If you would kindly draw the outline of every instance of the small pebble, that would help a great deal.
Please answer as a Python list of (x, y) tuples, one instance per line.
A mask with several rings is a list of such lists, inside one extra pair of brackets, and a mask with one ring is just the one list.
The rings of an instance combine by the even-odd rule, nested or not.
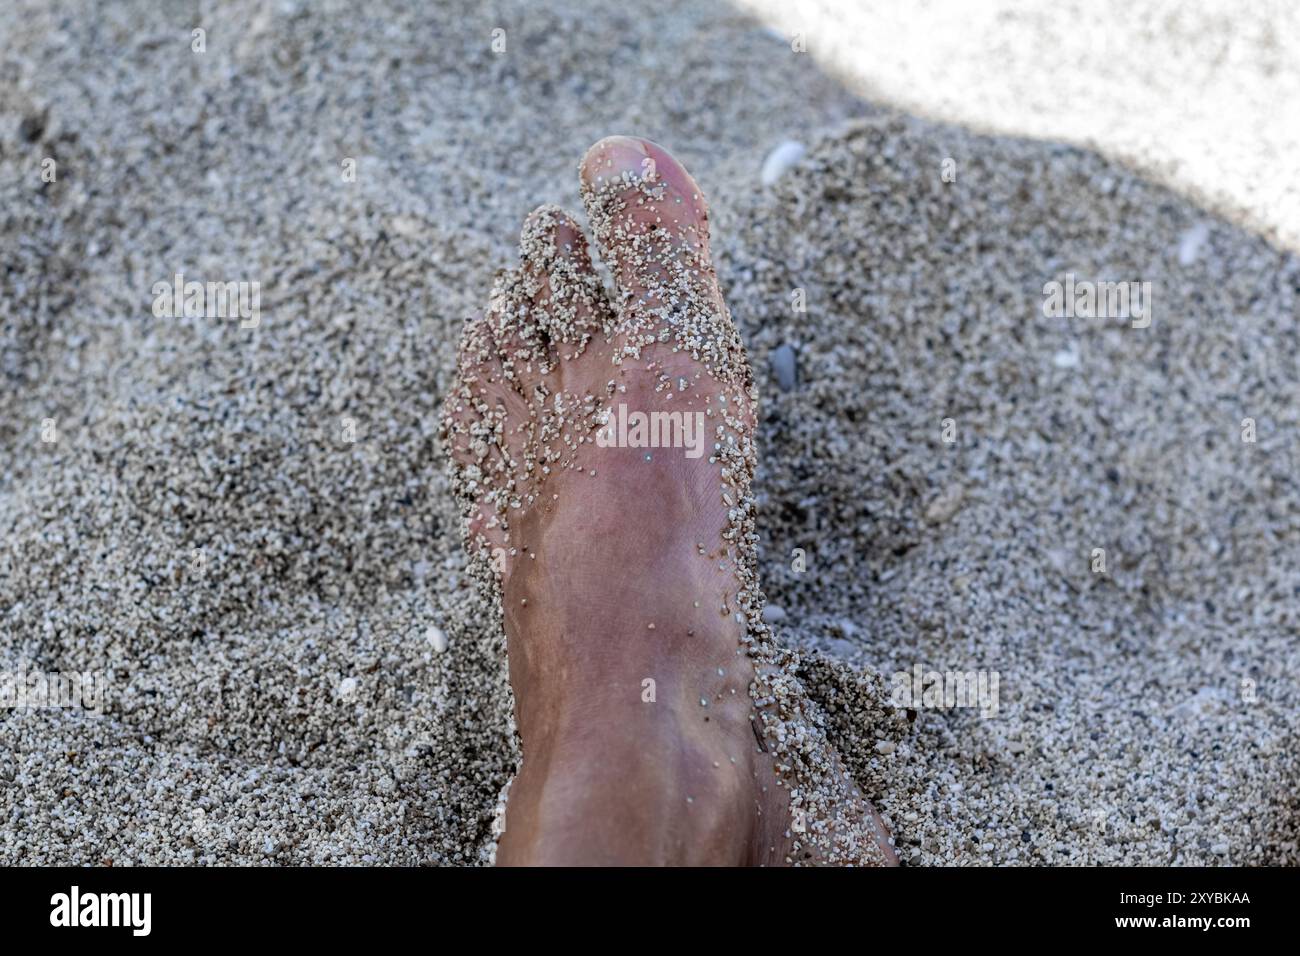
[(764, 161), (760, 175), (761, 182), (765, 186), (771, 186), (789, 169), (795, 165), (806, 153), (806, 148), (802, 143), (792, 140), (784, 140), (770, 151)]
[(443, 630), (435, 625), (430, 625), (426, 632), (426, 638), (433, 648), (435, 652), (440, 654), (446, 651), (448, 647), (448, 640)]
[(797, 358), (793, 348), (787, 344), (783, 344), (771, 352), (770, 363), (777, 381), (778, 387), (784, 392), (789, 392), (795, 389), (797, 382)]

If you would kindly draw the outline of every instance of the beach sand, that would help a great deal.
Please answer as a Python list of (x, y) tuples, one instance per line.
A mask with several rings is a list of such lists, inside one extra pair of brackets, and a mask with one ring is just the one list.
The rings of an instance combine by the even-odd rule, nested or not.
[[(495, 270), (512, 263), (521, 219), (542, 201), (579, 211), (575, 165), (588, 145), (608, 133), (644, 134), (679, 154), (709, 195), (719, 274), (760, 383), (759, 571), (776, 637), (795, 652), (829, 735), (889, 824), (905, 864), (1299, 863), (1296, 798), (1300, 651), (1300, 354), (1293, 127), (1262, 128), (1300, 76), (1299, 39), (1258, 13), (1187, 4), (1178, 31), (1152, 31), (1144, 64), (1220, 63), (1262, 129), (1227, 147), (1176, 112), (1152, 110), (1114, 132), (1091, 113), (1076, 137), (1000, 109), (1022, 45), (959, 77), (949, 108), (881, 90), (887, 59), (853, 77), (847, 53), (792, 52), (789, 38), (732, 8), (661, 4), (653, 17), (555, 0), (538, 5), (225, 3), (161, 22), (154, 4), (6, 4), (0, 63), (0, 671), (104, 674), (106, 712), (37, 708), (0, 713), (0, 863), (482, 863), (491, 858), (494, 811), (517, 762), (499, 616), (468, 576), (436, 425), (463, 318), (483, 306)], [(1044, 284), (1065, 278), (1150, 281), (1151, 322), (1044, 316)], [(155, 316), (153, 285), (186, 279), (260, 282), (260, 321)], [(895, 707), (896, 675), (917, 670), (997, 675), (997, 709)], [(807, 152), (770, 187), (759, 180), (764, 159), (784, 140)], [(1055, 115), (1034, 76), (1024, 114)], [(1124, 92), (1101, 61), (1095, 69), (1121, 116)]]

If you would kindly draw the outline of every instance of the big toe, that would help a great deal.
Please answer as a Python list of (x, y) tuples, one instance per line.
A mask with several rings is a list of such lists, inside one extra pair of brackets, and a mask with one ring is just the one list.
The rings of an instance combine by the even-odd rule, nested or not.
[(580, 166), (583, 199), (602, 258), (612, 267), (619, 293), (617, 327), (629, 355), (637, 356), (641, 348), (658, 343), (669, 345), (673, 351), (689, 353), (720, 380), (748, 389), (751, 379), (741, 342), (723, 300), (710, 256), (707, 203), (694, 179), (665, 148), (642, 138), (615, 136), (598, 141), (587, 153)]
[(721, 304), (709, 255), (708, 207), (697, 184), (683, 166), (664, 148), (648, 140), (615, 135), (598, 141), (586, 154), (580, 168), (583, 199), (602, 258), (612, 267), (624, 306), (658, 307), (688, 295), (702, 297), (711, 308)]

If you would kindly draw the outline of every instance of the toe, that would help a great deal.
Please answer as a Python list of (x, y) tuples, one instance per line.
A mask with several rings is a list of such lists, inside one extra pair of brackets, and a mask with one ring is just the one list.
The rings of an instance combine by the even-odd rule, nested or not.
[(456, 378), (444, 401), (441, 423), (441, 435), (445, 453), (452, 461), (453, 489), (469, 517), (466, 540), (472, 551), (485, 550), (493, 554), (505, 547), (504, 529), (498, 516), (499, 496), (496, 490), (508, 487), (508, 455), (504, 447), (505, 403), (513, 396), (501, 373), (498, 350), (484, 317), (476, 316), (466, 322), (458, 354)]
[(523, 395), (530, 395), (533, 385), (546, 375), (554, 363), (554, 354), (531, 291), (533, 283), (524, 268), (513, 268), (500, 271), (495, 278), (485, 319), (498, 348), (504, 374)]
[(572, 358), (593, 334), (612, 331), (613, 315), (600, 280), (592, 265), (586, 241), (579, 226), (566, 212), (557, 206), (547, 204), (537, 208), (526, 220), (521, 234), (520, 251), (535, 318), (553, 345), (578, 346), (565, 350), (564, 358)]
[(701, 294), (716, 304), (721, 302), (708, 252), (708, 209), (700, 189), (685, 168), (663, 148), (645, 139), (617, 136), (600, 140), (586, 154), (580, 168), (583, 197), (602, 256), (613, 268), (624, 306), (630, 301), (655, 306), (679, 298), (686, 293)]
[(618, 289), (616, 330), (627, 354), (640, 359), (640, 349), (659, 343), (690, 355), (716, 377), (748, 393), (752, 378), (740, 339), (723, 300), (709, 253), (707, 204), (697, 184), (683, 166), (663, 148), (645, 139), (617, 136), (601, 140), (588, 151), (581, 164), (582, 195), (602, 258), (613, 268)]

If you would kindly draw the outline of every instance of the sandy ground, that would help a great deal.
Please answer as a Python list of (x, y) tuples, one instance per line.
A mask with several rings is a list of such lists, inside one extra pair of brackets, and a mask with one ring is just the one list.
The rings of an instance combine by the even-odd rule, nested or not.
[[(574, 166), (587, 144), (612, 131), (644, 134), (676, 150), (712, 197), (720, 273), (762, 383), (760, 516), (763, 579), (783, 641), (800, 650), (829, 727), (912, 863), (1297, 863), (1300, 487), (1296, 130), (1280, 110), (1300, 74), (1297, 35), (1272, 6), (1182, 4), (1178, 29), (1144, 31), (1143, 70), (1117, 71), (1106, 57), (1076, 56), (1058, 93), (1030, 39), (1058, 29), (1043, 7), (1000, 2), (963, 33), (984, 62), (953, 54), (944, 96), (928, 92), (916, 34), (866, 62), (809, 27), (806, 54), (741, 11), (663, 3), (652, 18), (595, 4), (215, 4), (158, 17), (155, 4), (9, 3), (0, 14), (0, 671), (98, 672), (108, 681), (104, 716), (51, 708), (0, 711), (0, 863), (475, 863), (488, 858), (495, 801), (515, 762), (502, 640), (467, 578), (434, 428), (461, 323), (511, 256), (522, 216), (543, 200), (578, 207)], [(1043, 285), (1067, 277), (1152, 282), (1153, 321), (1045, 317)], [(179, 272), (199, 280), (261, 282), (261, 320), (155, 317), (151, 287)], [(894, 673), (921, 669), (998, 675), (997, 714), (971, 708), (888, 710)], [(1151, 102), (1150, 79), (1183, 64), (1218, 98), (1204, 119)], [(784, 139), (805, 142), (809, 153), (770, 188), (758, 180), (764, 156)], [(944, 5), (925, 6), (940, 51), (958, 31)], [(865, 27), (841, 35), (877, 36), (899, 15), (865, 3)], [(1124, 15), (1167, 23), (1167, 5), (1126, 4)], [(191, 28), (206, 28), (206, 52), (191, 51)], [(44, 158), (56, 159), (58, 182), (42, 183)]]

